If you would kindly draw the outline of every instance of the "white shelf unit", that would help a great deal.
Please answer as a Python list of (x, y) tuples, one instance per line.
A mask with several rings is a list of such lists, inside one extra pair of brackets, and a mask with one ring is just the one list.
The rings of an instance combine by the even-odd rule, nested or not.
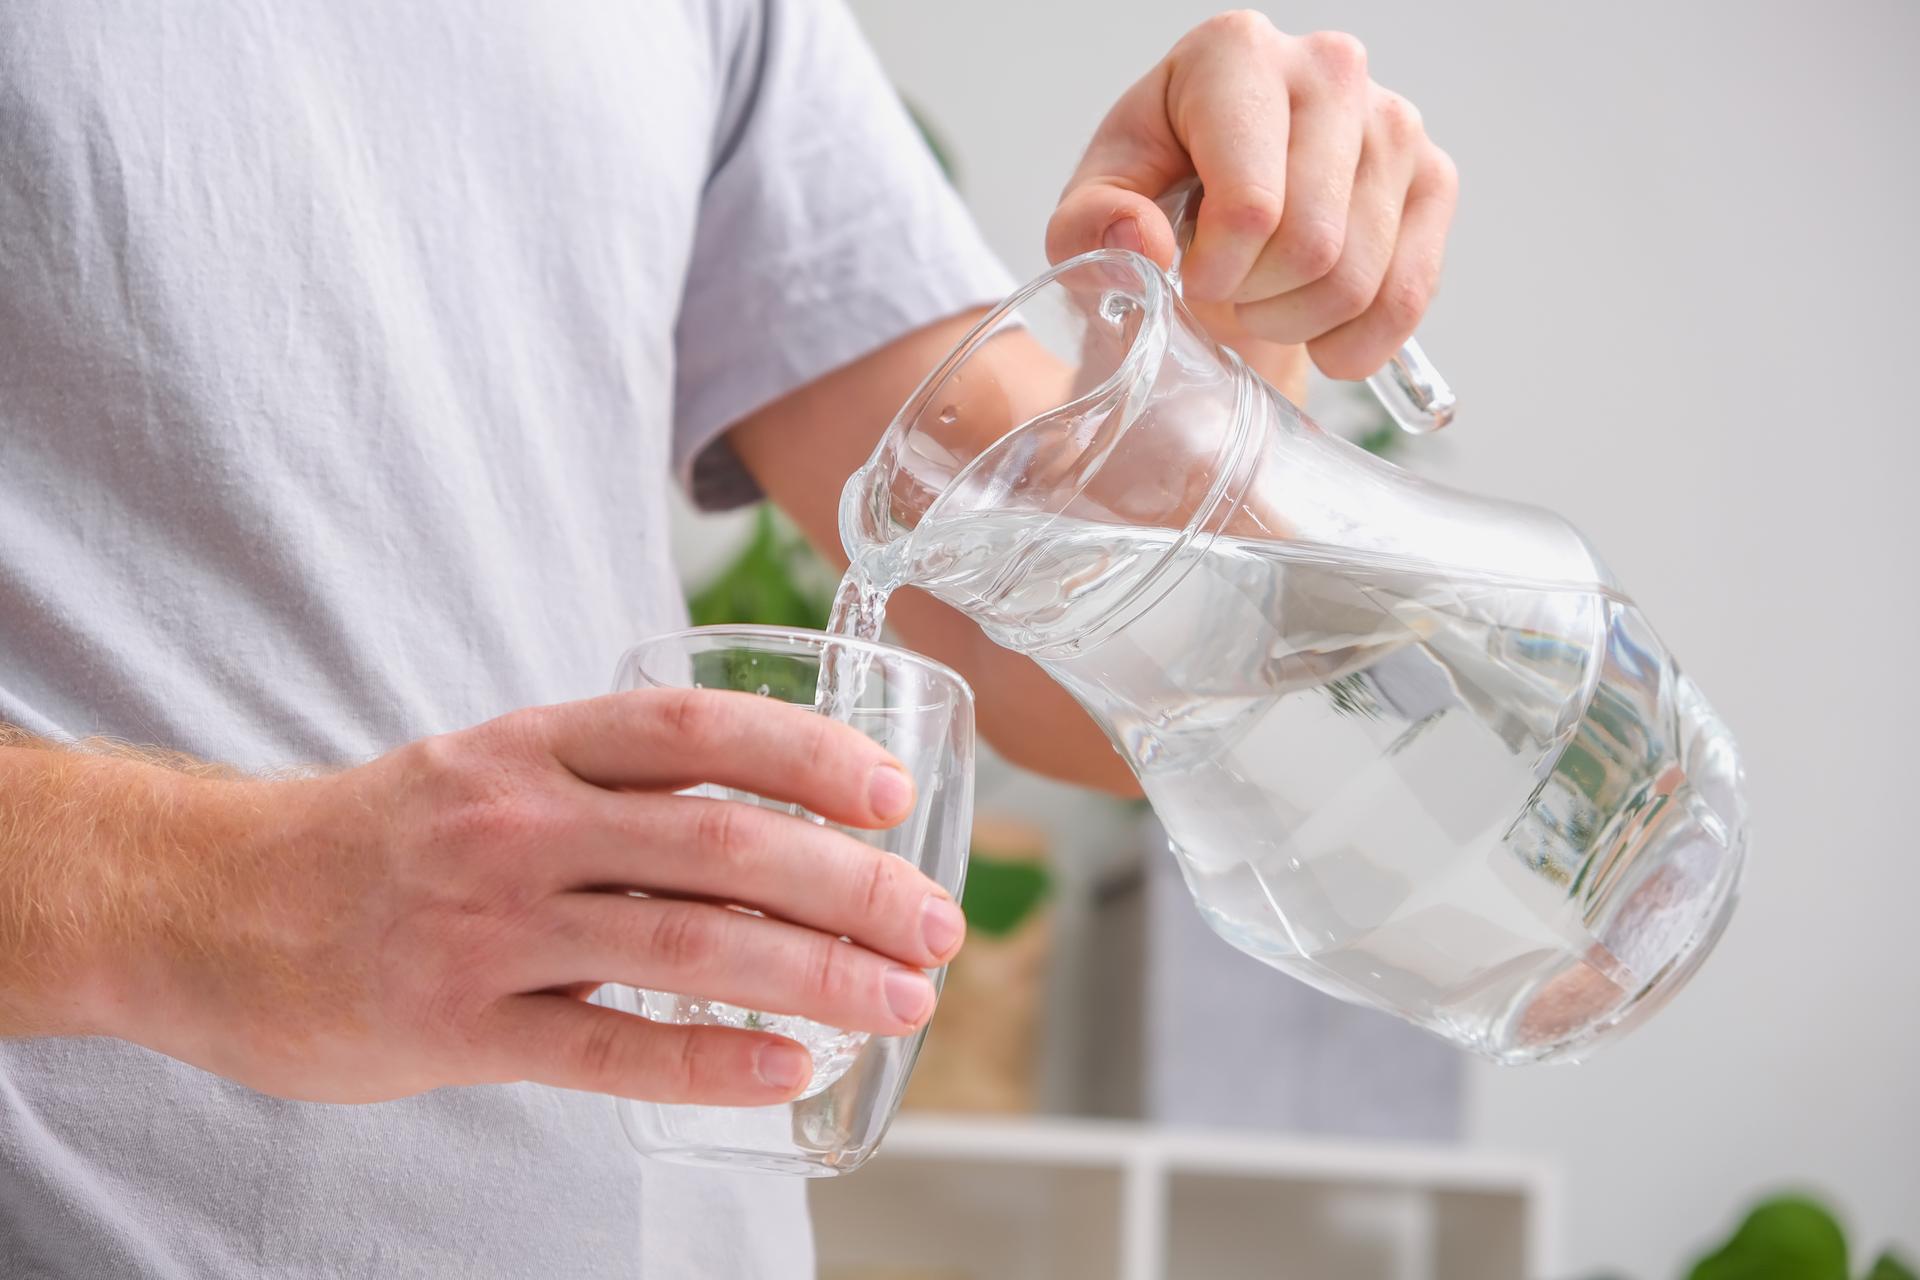
[(1170, 1129), (1129, 1122), (906, 1115), (896, 1123), (874, 1161), (856, 1174), (812, 1184), (821, 1280), (1235, 1280), (1545, 1280), (1555, 1274), (1552, 1242), (1555, 1184), (1552, 1168), (1537, 1161), (1459, 1149)]

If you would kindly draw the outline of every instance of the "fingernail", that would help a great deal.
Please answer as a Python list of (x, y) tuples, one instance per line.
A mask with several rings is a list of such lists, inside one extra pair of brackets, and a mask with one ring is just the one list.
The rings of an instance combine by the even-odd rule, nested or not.
[(1125, 217), (1109, 226), (1103, 235), (1102, 243), (1105, 248), (1128, 250), (1145, 254), (1145, 244), (1137, 220), (1132, 217)]
[(929, 979), (917, 970), (896, 966), (887, 971), (884, 982), (886, 999), (891, 1012), (900, 1020), (916, 1026), (930, 1013), (935, 999), (935, 992)]
[(765, 1045), (758, 1051), (755, 1064), (756, 1073), (762, 1082), (770, 1087), (785, 1091), (798, 1090), (812, 1075), (811, 1055), (797, 1044), (785, 1042)]
[(931, 954), (943, 960), (958, 946), (966, 930), (963, 912), (950, 899), (938, 894), (930, 894), (925, 901), (921, 915), (921, 928), (923, 943)]
[(875, 767), (870, 777), (869, 790), (870, 807), (879, 819), (891, 821), (901, 819), (911, 810), (914, 800), (913, 783), (899, 767), (889, 764), (882, 764)]

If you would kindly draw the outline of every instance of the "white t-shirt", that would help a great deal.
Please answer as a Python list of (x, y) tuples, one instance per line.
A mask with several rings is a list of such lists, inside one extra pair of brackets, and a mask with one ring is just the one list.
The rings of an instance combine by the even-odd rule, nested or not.
[[(684, 617), (666, 546), (665, 485), (676, 470), (709, 503), (751, 492), (717, 436), (751, 410), (913, 328), (1000, 295), (1007, 285), (840, 6), (823, 0), (447, 0), (432, 4), (307, 0), (201, 5), (15, 0), (0, 8), (0, 719), (44, 735), (112, 734), (254, 768), (353, 761), (519, 707), (601, 693), (623, 647)], [(38, 1040), (0, 1044), (0, 1273), (9, 1277), (566, 1276), (740, 1277), (811, 1274), (801, 1185), (645, 1164), (624, 1143), (609, 1099), (530, 1086), (446, 1090), (389, 1105), (342, 1107), (276, 1101), (120, 1041)]]

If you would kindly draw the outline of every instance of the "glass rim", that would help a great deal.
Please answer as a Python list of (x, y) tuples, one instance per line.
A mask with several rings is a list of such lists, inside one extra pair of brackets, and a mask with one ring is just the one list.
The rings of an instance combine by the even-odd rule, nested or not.
[(616, 669), (624, 669), (631, 660), (635, 671), (656, 687), (681, 687), (663, 684), (648, 673), (638, 656), (644, 651), (658, 645), (695, 639), (729, 637), (783, 647), (789, 652), (807, 651), (817, 656), (831, 646), (861, 651), (880, 658), (920, 668), (952, 687), (963, 701), (971, 705), (976, 698), (969, 682), (950, 666), (916, 651), (882, 641), (840, 635), (814, 629), (763, 624), (723, 623), (679, 628), (650, 636), (624, 650)]

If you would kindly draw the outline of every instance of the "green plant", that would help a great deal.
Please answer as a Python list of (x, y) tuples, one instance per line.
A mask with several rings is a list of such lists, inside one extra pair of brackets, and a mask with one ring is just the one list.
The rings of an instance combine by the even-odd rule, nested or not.
[(971, 852), (961, 906), (970, 930), (986, 936), (999, 937), (1011, 933), (1044, 901), (1051, 888), (1051, 878), (1044, 864), (1032, 861), (1003, 859), (984, 852), (976, 845)]
[(922, 111), (911, 101), (903, 97), (902, 102), (932, 156), (951, 185), (958, 186), (958, 170), (952, 156), (951, 148), (945, 137), (935, 129)]
[[(1687, 1274), (1687, 1280), (1850, 1280), (1848, 1245), (1842, 1228), (1829, 1210), (1810, 1198), (1788, 1195), (1768, 1199), (1751, 1210), (1727, 1242), (1698, 1260)], [(1865, 1280), (1920, 1280), (1912, 1268), (1888, 1250), (1881, 1253), (1865, 1274)]]
[(700, 626), (739, 623), (785, 626), (821, 630), (827, 626), (831, 602), (831, 573), (800, 534), (775, 515), (772, 507), (764, 503), (756, 510), (753, 536), (740, 554), (714, 581), (687, 599), (691, 622)]
[[(1765, 1200), (1753, 1207), (1728, 1239), (1697, 1259), (1684, 1274), (1686, 1280), (1850, 1280), (1849, 1250), (1845, 1234), (1833, 1213), (1816, 1200), (1800, 1195), (1780, 1195)], [(1890, 1248), (1880, 1252), (1861, 1280), (1920, 1280), (1920, 1274)]]

